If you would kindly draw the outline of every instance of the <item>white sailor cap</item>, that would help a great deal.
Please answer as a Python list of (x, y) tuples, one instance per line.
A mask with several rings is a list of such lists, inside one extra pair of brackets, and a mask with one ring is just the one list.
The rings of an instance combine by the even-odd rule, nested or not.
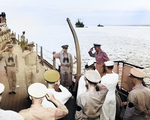
[(95, 59), (92, 59), (88, 61), (85, 66), (86, 69), (89, 68), (92, 64), (93, 66), (95, 62), (96, 63)]
[(95, 59), (92, 59), (88, 61), (87, 64), (89, 66), (90, 66), (96, 62)]
[(105, 66), (113, 66), (114, 64), (114, 62), (112, 61), (106, 61), (108, 62), (104, 62)]
[(44, 84), (40, 83), (35, 83), (31, 84), (28, 88), (28, 91), (29, 95), (35, 98), (41, 98), (45, 96), (47, 92), (47, 88)]
[(90, 70), (86, 71), (86, 73), (84, 75), (90, 82), (97, 83), (101, 80), (100, 75), (94, 70)]
[(31, 42), (26, 45), (33, 47), (35, 46), (34, 43), (34, 42)]
[(4, 92), (5, 87), (1, 82), (0, 85), (0, 94)]

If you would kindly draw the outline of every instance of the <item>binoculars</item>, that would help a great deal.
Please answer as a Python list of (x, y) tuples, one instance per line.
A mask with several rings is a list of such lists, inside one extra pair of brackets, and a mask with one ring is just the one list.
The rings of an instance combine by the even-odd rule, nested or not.
[(69, 62), (69, 58), (68, 57), (64, 57), (63, 60), (63, 62), (67, 61), (67, 64)]
[(9, 57), (8, 60), (8, 62), (12, 61), (13, 63), (14, 61), (13, 57)]

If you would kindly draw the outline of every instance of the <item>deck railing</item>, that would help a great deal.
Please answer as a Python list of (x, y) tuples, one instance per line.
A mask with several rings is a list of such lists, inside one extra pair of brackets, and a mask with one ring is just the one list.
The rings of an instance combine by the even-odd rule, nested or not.
[(142, 67), (135, 65), (122, 61), (113, 61), (115, 62), (114, 69), (113, 68), (114, 72), (116, 72), (119, 76), (119, 80), (118, 85), (120, 89), (122, 88), (126, 90), (127, 91), (131, 91), (133, 86), (131, 79), (133, 78), (129, 77), (130, 71), (130, 69), (134, 67), (142, 69), (144, 69), (144, 67)]

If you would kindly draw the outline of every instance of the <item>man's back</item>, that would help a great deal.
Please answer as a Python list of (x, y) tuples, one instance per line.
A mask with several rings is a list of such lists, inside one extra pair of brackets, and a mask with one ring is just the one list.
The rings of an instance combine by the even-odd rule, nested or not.
[(79, 106), (83, 109), (83, 113), (90, 118), (94, 118), (99, 116), (101, 113), (101, 108), (105, 99), (106, 95), (108, 91), (109, 90), (105, 89), (104, 90), (96, 92), (86, 92), (80, 95), (78, 98), (77, 102), (78, 106)]
[(31, 105), (31, 107), (27, 109), (22, 110), (19, 112), (25, 119), (26, 120), (53, 120), (61, 118), (65, 115), (63, 113), (60, 109), (56, 108), (45, 108), (40, 105), (38, 106)]
[(118, 76), (119, 78), (118, 74), (114, 73), (110, 73), (112, 74), (107, 74), (103, 76), (101, 80), (101, 84), (105, 85), (109, 91), (108, 92), (109, 96), (110, 95), (114, 94), (115, 96), (115, 92), (116, 86), (118, 82)]

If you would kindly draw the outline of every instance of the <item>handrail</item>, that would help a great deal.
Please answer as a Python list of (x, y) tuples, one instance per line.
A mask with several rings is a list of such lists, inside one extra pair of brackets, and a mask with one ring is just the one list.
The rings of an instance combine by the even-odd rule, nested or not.
[(116, 89), (115, 91), (119, 93), (125, 97), (127, 97), (129, 96), (121, 92)]
[(124, 65), (124, 64), (132, 66), (140, 69), (144, 69), (144, 67), (140, 67), (136, 65), (131, 64), (123, 61), (113, 61), (119, 63), (123, 63), (123, 67)]

